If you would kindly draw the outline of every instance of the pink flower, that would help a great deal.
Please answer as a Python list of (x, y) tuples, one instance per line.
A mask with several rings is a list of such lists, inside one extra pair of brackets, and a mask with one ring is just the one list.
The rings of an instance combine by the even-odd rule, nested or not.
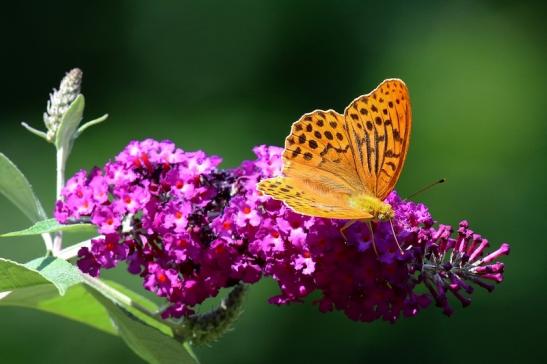
[(173, 269), (163, 269), (159, 264), (151, 262), (147, 267), (147, 274), (145, 274), (144, 287), (161, 297), (168, 297), (176, 289), (181, 287), (182, 283), (177, 272)]
[(504, 264), (497, 260), (509, 252), (509, 246), (504, 244), (492, 253), (487, 253), (488, 242), (470, 230), (467, 222), (462, 222), (455, 237), (449, 225), (436, 226), (425, 205), (403, 200), (393, 191), (386, 199), (396, 213), (392, 222), (397, 240), (388, 222), (372, 223), (377, 253), (372, 249), (372, 236), (367, 224), (357, 222), (346, 232), (347, 240), (339, 233), (344, 221), (310, 217), (296, 214), (282, 203), (259, 193), (255, 186), (260, 179), (280, 175), (282, 168), (282, 148), (261, 146), (254, 148), (257, 160), (244, 162), (236, 169), (218, 170), (221, 159), (201, 152), (184, 152), (171, 142), (148, 139), (130, 143), (114, 160), (88, 174), (84, 171), (77, 172), (63, 189), (62, 199), (56, 203), (55, 216), (61, 223), (91, 221), (105, 237), (92, 240), (91, 248), (80, 249), (78, 265), (81, 270), (95, 276), (103, 269), (113, 268), (125, 260), (130, 273), (142, 276), (144, 288), (165, 299), (169, 304), (162, 317), (179, 317), (193, 313), (193, 307), (214, 296), (223, 288), (242, 282), (252, 284), (265, 276), (274, 278), (281, 292), (268, 301), (279, 305), (302, 301), (313, 292), (318, 292), (317, 304), (321, 312), (341, 311), (352, 320), (366, 322), (377, 320), (396, 321), (401, 317), (413, 317), (433, 301), (447, 314), (453, 313), (447, 297), (450, 293), (465, 306), (469, 305), (474, 285), (490, 290), (503, 279)]
[(117, 216), (109, 206), (101, 206), (93, 211), (91, 218), (92, 223), (98, 226), (99, 233), (104, 234), (115, 234), (121, 226), (121, 221), (120, 216)]

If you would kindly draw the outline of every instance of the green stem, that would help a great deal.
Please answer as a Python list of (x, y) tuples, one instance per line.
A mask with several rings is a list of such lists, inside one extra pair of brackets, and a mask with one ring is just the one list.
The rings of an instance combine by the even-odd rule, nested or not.
[(51, 235), (48, 233), (45, 233), (41, 234), (43, 240), (45, 244), (47, 254), (50, 254), (53, 250), (53, 241)]
[(71, 259), (77, 256), (78, 252), (82, 247), (86, 247), (90, 248), (91, 246), (91, 240), (93, 239), (97, 239), (102, 237), (104, 236), (98, 236), (91, 239), (86, 240), (79, 243), (77, 243), (59, 251), (57, 255), (57, 257), (62, 259), (67, 260)]
[(157, 321), (156, 313), (148, 311), (148, 309), (136, 302), (126, 295), (112, 287), (106, 284), (100, 280), (91, 276), (87, 274), (82, 273), (82, 276), (85, 283), (113, 301), (123, 306), (128, 308), (132, 308), (149, 317)]
[[(60, 199), (62, 190), (64, 186), (65, 182), (65, 168), (66, 164), (67, 156), (65, 152), (65, 148), (61, 147), (57, 149), (56, 158), (56, 200)], [(53, 244), (53, 250), (52, 252), (54, 256), (57, 256), (60, 252), (62, 248), (62, 232), (58, 231), (60, 232), (55, 233)]]

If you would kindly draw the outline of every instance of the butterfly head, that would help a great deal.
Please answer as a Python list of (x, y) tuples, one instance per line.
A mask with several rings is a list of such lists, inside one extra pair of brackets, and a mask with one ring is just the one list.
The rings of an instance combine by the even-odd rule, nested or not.
[(393, 219), (394, 213), (392, 206), (389, 204), (385, 203), (378, 198), (367, 194), (360, 194), (360, 195), (349, 197), (349, 204), (354, 208), (365, 211), (372, 216), (372, 221), (385, 221)]
[(391, 205), (383, 202), (380, 203), (382, 204), (378, 206), (376, 210), (371, 211), (371, 215), (372, 214), (374, 218), (372, 219), (379, 221), (385, 221), (390, 220), (394, 218), (394, 213), (393, 209)]

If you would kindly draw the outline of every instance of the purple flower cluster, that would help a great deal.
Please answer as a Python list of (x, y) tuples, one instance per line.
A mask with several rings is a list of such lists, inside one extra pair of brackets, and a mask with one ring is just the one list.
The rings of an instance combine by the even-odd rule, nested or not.
[[(301, 301), (317, 289), (322, 295), (316, 302), (322, 312), (341, 310), (352, 320), (369, 322), (380, 318), (392, 322), (403, 316), (414, 316), (433, 301), (448, 315), (452, 312), (448, 302), (449, 291), (466, 307), (473, 284), (492, 290), (494, 282), (502, 282), (503, 264), (494, 261), (509, 250), (506, 243), (498, 251), (482, 257), (488, 242), (468, 229), (467, 222), (462, 222), (455, 239), (449, 226), (434, 227), (434, 222), (425, 205), (401, 200), (394, 191), (387, 199), (396, 212), (393, 222), (396, 240), (389, 222), (373, 223), (376, 252), (373, 248), (368, 224), (356, 223), (346, 231), (347, 243), (339, 231), (345, 221), (310, 217), (297, 214), (280, 202), (260, 194), (256, 189), (257, 181), (280, 174), (282, 169), (281, 148), (261, 146), (254, 149), (257, 159), (243, 162), (239, 167), (228, 170), (217, 170), (221, 158), (208, 156), (201, 152), (184, 152), (168, 141), (145, 140), (131, 143), (111, 162), (88, 173), (80, 171), (68, 181), (63, 192), (63, 199), (57, 203), (55, 216), (62, 223), (89, 221), (96, 225), (103, 237), (92, 240), (91, 248), (80, 249), (78, 265), (82, 271), (97, 276), (102, 268), (111, 268), (125, 260), (130, 272), (142, 276), (144, 287), (169, 301), (170, 305), (163, 313), (164, 317), (178, 317), (192, 313), (194, 306), (218, 294), (219, 289), (240, 283), (253, 283), (267, 275), (278, 282), (281, 293), (270, 299), (271, 304), (284, 304)], [(417, 292), (420, 285), (426, 286), (429, 292)]]

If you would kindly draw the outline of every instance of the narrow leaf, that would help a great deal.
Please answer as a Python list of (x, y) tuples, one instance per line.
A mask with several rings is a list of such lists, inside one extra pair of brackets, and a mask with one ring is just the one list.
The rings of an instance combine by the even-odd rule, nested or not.
[[(58, 131), (57, 129), (55, 144), (58, 150), (64, 147), (70, 149), (77, 129), (82, 119), (85, 104), (84, 97), (81, 93), (71, 104), (70, 106), (63, 116)], [(68, 155), (69, 150), (65, 151)]]
[(140, 320), (125, 309), (115, 304), (95, 290), (89, 288), (91, 292), (99, 302), (101, 302), (108, 311), (111, 318), (117, 327), (120, 335), (129, 347), (140, 357), (149, 363), (154, 364), (193, 364), (197, 363), (193, 356), (186, 350), (184, 346), (171, 337), (164, 334)]
[(40, 137), (49, 142), (50, 142), (47, 137), (47, 134), (44, 132), (36, 129), (32, 127), (26, 123), (25, 122), (21, 122), (21, 125), (30, 132)]
[(29, 182), (23, 174), (4, 154), (0, 153), (0, 192), (17, 207), (33, 222), (46, 219), (47, 217), (45, 212), (39, 200), (35, 195)]
[(92, 126), (100, 123), (104, 121), (108, 118), (108, 114), (106, 114), (102, 116), (93, 120), (87, 122), (82, 125), (77, 131), (77, 136), (78, 136), (83, 133), (86, 129)]
[(0, 237), (8, 237), (23, 236), (36, 235), (60, 231), (81, 232), (92, 233), (96, 233), (96, 229), (95, 225), (86, 223), (68, 224), (62, 224), (58, 223), (56, 219), (48, 219), (46, 220), (38, 221), (32, 226), (26, 229), (18, 231), (1, 234)]

